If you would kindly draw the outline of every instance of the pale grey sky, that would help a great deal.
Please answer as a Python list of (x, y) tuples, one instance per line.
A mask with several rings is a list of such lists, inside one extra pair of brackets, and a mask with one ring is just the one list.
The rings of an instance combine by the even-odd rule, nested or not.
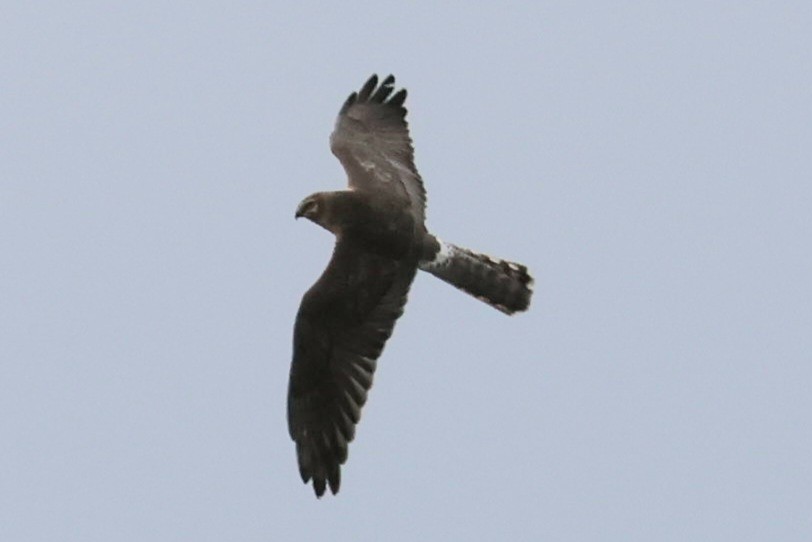
[[(3, 541), (493, 540), (642, 541), (812, 540), (812, 332), (812, 40), (809, 2), (400, 2), (265, 2), (15, 2), (4, 5), (0, 31), (0, 535)], [(382, 361), (344, 473), (341, 494), (319, 500), (300, 482), (284, 416), (293, 319), (301, 295), (320, 274), (332, 248), (331, 235), (292, 216), (299, 199), (316, 190), (341, 188), (345, 177), (326, 142), (339, 106), (372, 73), (394, 73), (406, 88), (417, 161), (428, 190), (430, 228), (451, 242), (526, 263), (537, 277), (532, 311), (510, 319), (429, 276), (420, 276)]]

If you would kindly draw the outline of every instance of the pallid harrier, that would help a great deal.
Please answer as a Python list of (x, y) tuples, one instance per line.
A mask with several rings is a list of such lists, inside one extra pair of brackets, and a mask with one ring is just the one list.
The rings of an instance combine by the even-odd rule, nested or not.
[(525, 266), (484, 255), (444, 242), (428, 232), (424, 223), (426, 195), (420, 175), (415, 167), (404, 105), (406, 89), (394, 93), (394, 77), (390, 75), (380, 83), (374, 74), (357, 93), (353, 91), (341, 108), (330, 140), (331, 149), (348, 173), (348, 190), (315, 193), (301, 201), (294, 216), (307, 218), (337, 236), (333, 256), (320, 278), (304, 295), (296, 318), (288, 400), (289, 433), (295, 442), (300, 473), (305, 484), (312, 479), (316, 496), (322, 496), (328, 484), (334, 495), (340, 487), (340, 467), (344, 462), (372, 382), (377, 360), (406, 302), (408, 291), (418, 269), (426, 271), (507, 314), (528, 309), (533, 282)]

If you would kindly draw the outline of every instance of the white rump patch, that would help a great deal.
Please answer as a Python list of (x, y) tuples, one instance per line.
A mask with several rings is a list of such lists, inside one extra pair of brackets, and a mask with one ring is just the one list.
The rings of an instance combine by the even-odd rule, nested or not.
[(421, 268), (428, 271), (432, 269), (441, 268), (447, 265), (455, 255), (457, 248), (453, 245), (445, 242), (438, 237), (435, 237), (436, 241), (439, 243), (440, 247), (433, 260), (421, 264)]

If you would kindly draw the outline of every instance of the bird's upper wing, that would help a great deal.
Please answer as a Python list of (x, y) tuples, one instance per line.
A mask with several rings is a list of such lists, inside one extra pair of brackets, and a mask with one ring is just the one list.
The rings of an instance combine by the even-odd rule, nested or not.
[(347, 459), (347, 445), (352, 439), (373, 378), (377, 359), (392, 331), (396, 320), (402, 313), (408, 291), (416, 270), (415, 265), (396, 261), (366, 252), (349, 241), (341, 239), (337, 243), (331, 261), (321, 277), (304, 296), (295, 323), (293, 360), (291, 368), (288, 401), (288, 419), (290, 435), (296, 443), (300, 473), (304, 482), (312, 479), (315, 492), (321, 497), (328, 483), (333, 493), (338, 491), (340, 483), (340, 467)]
[(393, 94), (395, 78), (391, 75), (385, 78), (379, 86), (377, 76), (373, 75), (358, 92), (352, 92), (340, 110), (335, 127), (330, 139), (332, 152), (338, 157), (347, 173), (350, 187), (355, 189), (378, 192), (383, 191), (391, 197), (396, 197), (407, 201), (417, 224), (423, 224), (425, 217), (426, 194), (421, 178), (414, 164), (413, 148), (406, 119), (407, 111), (403, 105), (407, 94), (404, 88)]

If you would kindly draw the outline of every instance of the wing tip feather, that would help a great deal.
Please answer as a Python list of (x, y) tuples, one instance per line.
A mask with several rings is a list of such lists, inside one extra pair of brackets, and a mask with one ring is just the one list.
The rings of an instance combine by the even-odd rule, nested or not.
[(406, 111), (404, 104), (408, 94), (405, 88), (401, 88), (395, 92), (395, 85), (396, 79), (394, 75), (390, 74), (385, 77), (380, 83), (377, 74), (372, 74), (366, 81), (359, 90), (350, 94), (340, 110), (340, 114), (344, 114), (353, 105), (360, 103), (377, 103), (392, 107), (398, 110), (405, 118)]
[(373, 74), (364, 84), (358, 92), (358, 102), (364, 102), (368, 101), (373, 91), (377, 87), (378, 83), (378, 78), (377, 74)]
[(344, 114), (349, 108), (357, 102), (358, 96), (358, 92), (352, 92), (345, 101), (340, 110), (340, 114)]

